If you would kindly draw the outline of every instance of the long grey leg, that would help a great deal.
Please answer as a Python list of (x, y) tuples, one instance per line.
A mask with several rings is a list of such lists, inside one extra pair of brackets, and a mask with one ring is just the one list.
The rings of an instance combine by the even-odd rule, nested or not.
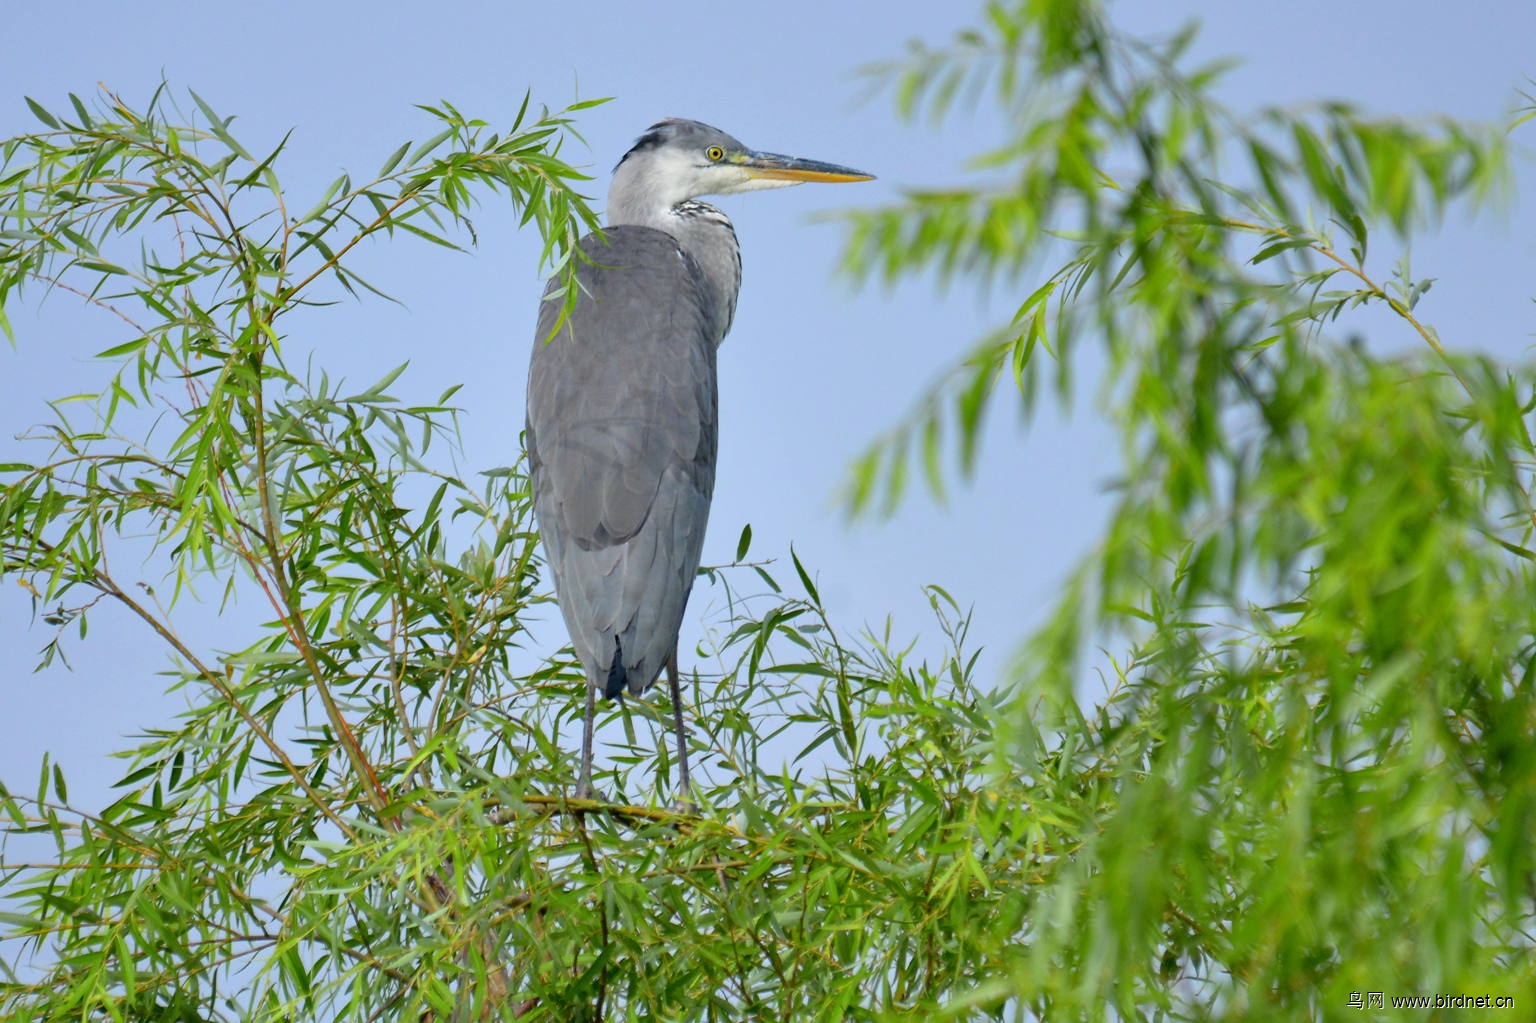
[(690, 781), (687, 761), (686, 744), (686, 736), (683, 718), (682, 699), (676, 649), (668, 657), (667, 667), (670, 695), (673, 707), (677, 754), (679, 766), (678, 794), (673, 806), (681, 810), (692, 810), (692, 805), (689, 800), (690, 792)]
[(578, 799), (591, 799), (596, 797), (592, 781), (592, 770), (594, 735), (595, 701), (595, 688), (589, 683), (586, 688), (586, 699), (583, 726), (582, 748), (578, 782), (575, 794)]

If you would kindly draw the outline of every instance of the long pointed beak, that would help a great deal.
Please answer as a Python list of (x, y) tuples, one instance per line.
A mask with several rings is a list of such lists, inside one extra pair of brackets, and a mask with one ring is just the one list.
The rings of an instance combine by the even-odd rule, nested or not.
[(749, 151), (740, 158), (739, 163), (748, 173), (750, 177), (791, 182), (815, 182), (834, 183), (872, 180), (874, 175), (847, 167), (820, 161), (755, 151)]

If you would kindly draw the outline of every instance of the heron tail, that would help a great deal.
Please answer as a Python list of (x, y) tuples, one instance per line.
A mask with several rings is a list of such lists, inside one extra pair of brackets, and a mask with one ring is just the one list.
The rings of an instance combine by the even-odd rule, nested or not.
[(608, 673), (605, 685), (604, 694), (606, 698), (611, 700), (619, 697), (625, 687), (628, 674), (623, 664), (622, 645), (616, 636), (615, 641), (615, 652)]

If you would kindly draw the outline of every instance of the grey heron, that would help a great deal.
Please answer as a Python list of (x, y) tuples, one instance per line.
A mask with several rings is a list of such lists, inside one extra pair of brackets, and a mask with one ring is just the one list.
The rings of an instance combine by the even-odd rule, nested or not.
[(695, 198), (819, 182), (869, 181), (873, 175), (829, 163), (755, 151), (718, 129), (688, 119), (666, 119), (652, 126), (621, 159), (612, 176), (605, 230), (582, 238), (575, 308), (555, 333), (561, 309), (558, 280), (552, 280), (541, 304), (529, 375), (526, 436), (535, 512), (563, 617), (587, 681), (577, 797), (590, 799), (596, 694), (612, 699), (647, 691), (667, 668), (678, 755), (678, 803), (687, 805), (689, 780), (677, 658), (678, 633), (701, 553), (715, 480), (718, 435), (716, 350), (732, 324), (741, 278), (740, 252), (734, 228), (724, 212)]

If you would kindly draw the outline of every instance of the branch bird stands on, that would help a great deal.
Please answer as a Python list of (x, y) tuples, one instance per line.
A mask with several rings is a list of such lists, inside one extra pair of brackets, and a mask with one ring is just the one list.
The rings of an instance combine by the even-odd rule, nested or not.
[(718, 129), (692, 120), (668, 119), (653, 125), (622, 158), (612, 175), (606, 230), (582, 238), (575, 307), (556, 333), (562, 305), (558, 279), (552, 280), (541, 305), (529, 376), (526, 435), (535, 510), (559, 605), (587, 680), (577, 798), (591, 798), (595, 696), (642, 695), (667, 668), (678, 756), (677, 804), (687, 806), (690, 788), (677, 661), (678, 632), (700, 559), (714, 484), (718, 441), (716, 350), (731, 326), (741, 279), (740, 250), (732, 224), (722, 211), (695, 198), (809, 183), (872, 180), (870, 174), (828, 163), (755, 151)]

